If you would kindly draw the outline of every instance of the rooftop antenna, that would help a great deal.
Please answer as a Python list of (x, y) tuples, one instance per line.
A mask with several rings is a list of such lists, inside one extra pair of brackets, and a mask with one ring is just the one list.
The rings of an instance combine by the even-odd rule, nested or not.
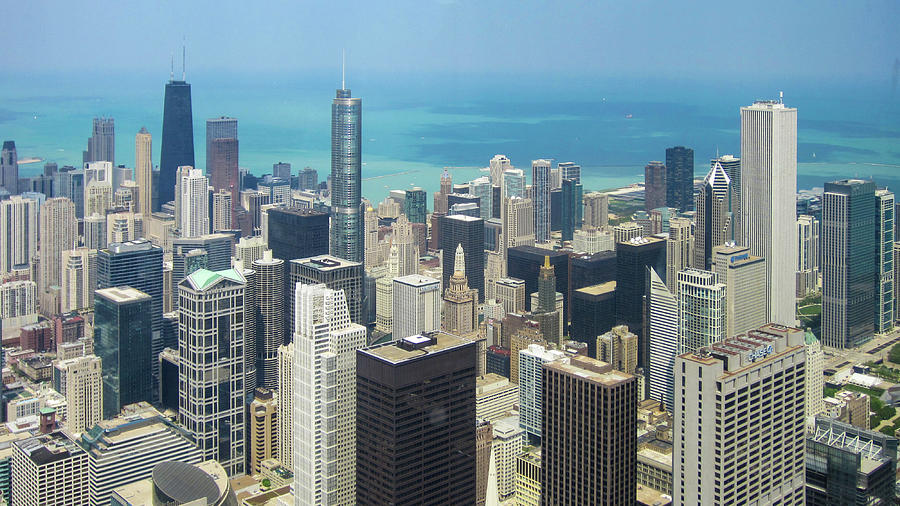
[(184, 43), (184, 39), (183, 42), (183, 62), (182, 77), (182, 81), (186, 81), (186, 74), (185, 70), (186, 64), (185, 66), (186, 54), (186, 46)]
[(174, 82), (174, 52), (173, 52), (171, 53), (170, 54), (171, 59), (170, 72), (170, 80)]
[(780, 91), (779, 94), (779, 103), (783, 104), (783, 91)]
[(342, 90), (346, 89), (345, 84), (345, 49), (342, 49)]

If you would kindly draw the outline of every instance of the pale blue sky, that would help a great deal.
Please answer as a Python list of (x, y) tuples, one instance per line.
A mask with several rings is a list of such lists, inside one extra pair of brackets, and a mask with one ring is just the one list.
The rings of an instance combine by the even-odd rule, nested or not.
[(895, 59), (900, 56), (900, 2), (893, 0), (815, 1), (680, 1), (546, 2), (498, 0), (267, 2), (192, 0), (99, 1), (83, 2), (34, 0), (6, 2), (0, 39), (5, 67), (15, 72), (50, 71), (167, 71), (171, 52), (179, 52), (183, 34), (188, 42), (188, 71), (320, 73), (337, 69), (342, 46), (348, 50), (348, 64), (353, 72), (439, 72), (530, 75), (569, 73), (574, 75), (691, 77), (740, 76), (890, 80)]

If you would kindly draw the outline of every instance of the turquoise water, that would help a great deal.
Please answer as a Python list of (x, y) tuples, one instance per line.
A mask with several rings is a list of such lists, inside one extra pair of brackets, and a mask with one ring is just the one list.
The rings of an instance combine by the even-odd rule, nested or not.
[[(821, 186), (825, 180), (854, 176), (873, 177), (881, 184), (900, 186), (900, 100), (887, 83), (750, 83), (668, 82), (651, 80), (548, 78), (539, 81), (533, 76), (444, 76), (363, 76), (348, 83), (355, 95), (364, 98), (363, 195), (377, 203), (392, 189), (420, 185), (430, 193), (437, 191), (441, 169), (449, 166), (456, 182), (471, 180), (495, 153), (504, 153), (520, 168), (528, 169), (533, 158), (550, 158), (581, 163), (586, 191), (615, 187), (642, 180), (645, 162), (664, 158), (664, 149), (675, 144), (693, 147), (698, 175), (705, 172), (710, 156), (739, 152), (739, 108), (759, 98), (771, 98), (784, 88), (786, 104), (799, 108), (798, 141), (799, 187)], [(165, 76), (87, 74), (75, 75), (11, 76), (0, 84), (5, 99), (0, 107), (0, 138), (16, 140), (20, 158), (37, 157), (63, 164), (79, 164), (95, 114), (116, 118), (116, 161), (133, 167), (133, 135), (144, 125), (154, 136), (154, 163), (158, 163)], [(228, 115), (239, 119), (240, 165), (257, 174), (269, 172), (274, 161), (292, 162), (295, 171), (307, 165), (316, 169), (323, 180), (330, 170), (330, 104), (336, 82), (316, 76), (236, 76), (192, 75), (196, 161), (205, 161), (205, 118)], [(21, 175), (39, 174), (42, 163), (22, 165)]]

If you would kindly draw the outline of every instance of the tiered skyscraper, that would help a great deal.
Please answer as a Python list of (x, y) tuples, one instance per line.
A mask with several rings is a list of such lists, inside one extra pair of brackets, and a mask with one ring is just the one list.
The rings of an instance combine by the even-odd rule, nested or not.
[(152, 136), (144, 126), (135, 136), (135, 160), (134, 177), (138, 186), (138, 201), (135, 207), (135, 213), (141, 213), (146, 217), (150, 216), (152, 209)]
[(767, 312), (769, 321), (789, 325), (795, 323), (795, 275), (797, 254), (796, 217), (797, 155), (797, 109), (787, 107), (780, 101), (759, 101), (750, 106), (741, 108), (741, 235), (739, 243), (750, 247), (752, 255), (766, 258), (768, 295)]
[(693, 267), (700, 269), (709, 269), (711, 261), (713, 248), (725, 243), (730, 237), (731, 217), (729, 209), (731, 201), (730, 192), (731, 185), (729, 177), (722, 166), (717, 161), (705, 178), (702, 186), (695, 200), (696, 210), (695, 218), (696, 224)]
[(159, 173), (157, 210), (162, 205), (175, 199), (176, 174), (180, 166), (195, 166), (192, 117), (191, 92), (191, 85), (185, 81), (183, 71), (182, 80), (174, 80), (174, 74), (166, 84)]
[(84, 163), (100, 161), (108, 161), (115, 167), (115, 124), (113, 118), (95, 117), (93, 120), (92, 131), (92, 135), (89, 139), (87, 149), (84, 153), (83, 160)]
[(342, 87), (337, 91), (332, 106), (331, 212), (330, 249), (331, 255), (353, 262), (364, 262), (364, 248), (363, 221), (361, 215), (361, 149), (362, 107), (360, 98), (351, 98), (351, 90)]

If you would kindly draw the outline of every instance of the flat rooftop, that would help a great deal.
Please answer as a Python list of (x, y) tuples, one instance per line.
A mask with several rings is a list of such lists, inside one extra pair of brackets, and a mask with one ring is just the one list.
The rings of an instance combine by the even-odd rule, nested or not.
[(630, 380), (634, 379), (634, 375), (612, 369), (611, 364), (588, 357), (580, 356), (575, 356), (567, 360), (560, 360), (543, 365), (545, 369), (551, 369), (561, 373), (573, 376), (605, 386), (615, 386)]
[(393, 281), (412, 286), (417, 286), (419, 287), (439, 284), (439, 280), (430, 277), (417, 274), (412, 274), (404, 276), (393, 278)]
[(85, 452), (76, 443), (61, 431), (57, 431), (13, 443), (31, 459), (36, 464), (40, 466), (50, 464), (57, 461), (66, 459)]
[(599, 295), (615, 291), (617, 285), (617, 281), (608, 281), (608, 282), (597, 284), (578, 289), (575, 291), (591, 295)]
[(470, 344), (474, 341), (455, 335), (442, 332), (434, 332), (427, 336), (412, 336), (396, 341), (360, 350), (360, 352), (390, 363), (395, 364), (427, 356)]
[(121, 286), (119, 287), (115, 287), (100, 289), (95, 292), (95, 293), (115, 302), (122, 303), (136, 301), (144, 299), (150, 299), (149, 295), (135, 288), (127, 286)]
[(291, 260), (291, 263), (295, 263), (321, 271), (329, 271), (347, 267), (357, 266), (362, 265), (358, 262), (353, 262), (329, 255), (320, 255), (318, 256)]

